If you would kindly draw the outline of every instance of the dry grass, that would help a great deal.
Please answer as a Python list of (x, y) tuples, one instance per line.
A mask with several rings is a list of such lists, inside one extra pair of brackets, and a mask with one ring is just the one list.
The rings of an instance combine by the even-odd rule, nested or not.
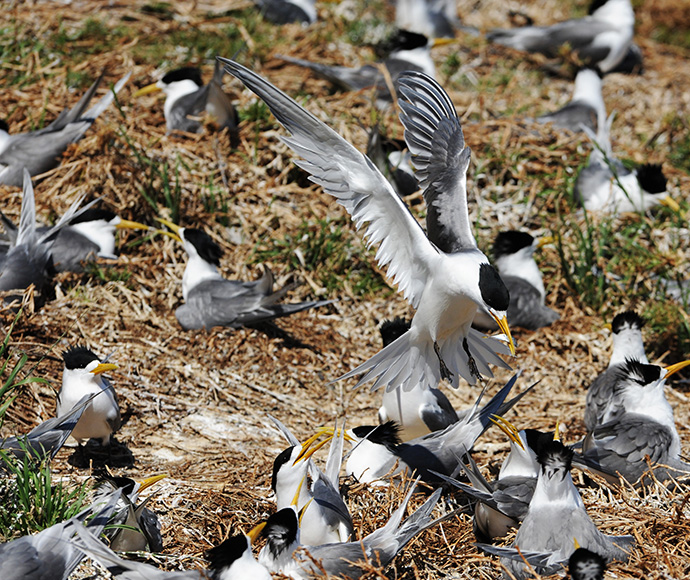
[[(203, 551), (239, 528), (246, 530), (273, 510), (269, 489), (272, 459), (286, 445), (265, 419), (270, 412), (304, 439), (314, 427), (344, 416), (350, 425), (374, 422), (379, 397), (328, 382), (372, 355), (380, 348), (377, 326), (385, 318), (412, 313), (401, 297), (380, 281), (373, 292), (362, 294), (347, 280), (337, 290), (324, 287), (320, 269), (288, 268), (282, 258), (267, 262), (282, 284), (296, 278), (305, 282), (289, 296), (294, 301), (325, 295), (340, 300), (333, 305), (277, 321), (276, 328), (182, 332), (174, 318), (185, 261), (180, 248), (160, 237), (144, 241), (134, 235), (122, 239), (120, 259), (97, 274), (62, 274), (57, 279), (56, 297), (40, 311), (21, 318), (11, 344), (36, 363), (34, 374), (50, 379), (54, 388), (32, 384), (12, 406), (2, 434), (23, 432), (54, 413), (54, 398), (61, 376), (60, 350), (81, 342), (102, 356), (110, 352), (120, 368), (112, 376), (126, 421), (117, 436), (134, 454), (136, 465), (121, 472), (139, 478), (163, 471), (170, 474), (151, 501), (162, 520), (166, 557), (156, 560), (168, 568), (203, 566)], [(365, 59), (368, 53), (345, 42), (349, 24), (342, 15), (355, 4), (320, 4), (321, 24), (307, 30), (291, 25), (276, 30), (245, 12), (222, 11), (249, 6), (246, 2), (176, 2), (169, 18), (142, 10), (144, 2), (111, 3), (79, 0), (67, 5), (52, 2), (10, 3), (1, 18), (16, 33), (16, 44), (42, 41), (47, 48), (27, 49), (21, 59), (0, 61), (11, 83), (3, 89), (3, 113), (13, 131), (27, 130), (75, 102), (87, 83), (107, 67), (109, 83), (131, 70), (133, 79), (87, 137), (68, 151), (62, 164), (36, 185), (37, 204), (46, 222), (64, 211), (79, 193), (100, 198), (123, 217), (153, 224), (156, 213), (140, 193), (141, 186), (158, 195), (167, 178), (136, 158), (133, 148), (160, 168), (167, 162), (169, 183), (179, 185), (181, 224), (203, 226), (225, 250), (222, 266), (225, 276), (248, 279), (261, 275), (256, 252), (297, 233), (305, 221), (314, 230), (322, 219), (341, 225), (357, 268), (379, 272), (343, 210), (304, 178), (277, 137), (283, 133), (268, 115), (243, 123), (239, 149), (208, 133), (197, 137), (166, 135), (161, 99), (153, 96), (136, 101), (130, 95), (165, 69), (189, 63), (203, 63), (206, 79), (213, 67), (200, 49), (165, 50), (161, 70), (152, 45), (170, 46), (171, 39), (194, 30), (214, 40), (233, 30), (219, 45), (224, 56), (233, 56), (239, 37), (248, 45), (239, 60), (261, 72), (361, 149), (366, 145), (365, 127), (380, 116), (391, 134), (402, 136), (394, 112), (374, 113), (369, 95), (333, 93), (326, 83), (273, 57), (280, 53), (338, 63)], [(458, 44), (435, 52), (440, 78), (461, 113), (473, 158), (470, 178), (472, 215), (481, 245), (486, 249), (498, 229), (519, 227), (558, 232), (572, 245), (568, 224), (582, 223), (569, 200), (573, 176), (589, 153), (585, 138), (535, 130), (527, 118), (555, 108), (569, 98), (570, 81), (546, 76), (536, 65), (539, 60), (462, 35)], [(538, 332), (516, 331), (522, 387), (541, 380), (535, 394), (518, 407), (513, 419), (520, 427), (551, 428), (560, 418), (569, 442), (583, 435), (584, 393), (589, 381), (607, 363), (609, 344), (606, 317), (626, 307), (648, 308), (652, 302), (630, 304), (623, 293), (612, 292), (603, 308), (592, 308), (566, 284), (554, 248), (541, 256), (551, 302), (563, 318), (552, 327)], [(678, 18), (671, 1), (654, 0), (637, 7), (647, 71), (643, 78), (616, 75), (605, 80), (607, 108), (620, 112), (614, 127), (614, 149), (633, 160), (665, 161), (679, 139), (688, 138), (671, 121), (690, 117), (690, 66), (687, 53), (653, 41), (654, 11), (663, 9), (664, 18)], [(690, 561), (688, 496), (659, 487), (644, 491), (580, 487), (591, 516), (608, 533), (634, 533), (640, 543), (628, 564), (611, 566), (617, 578), (686, 578)], [(366, 578), (498, 578), (498, 563), (475, 551), (469, 516), (459, 515), (414, 541), (384, 577), (371, 570)], [(624, 216), (621, 226), (648, 219), (654, 238), (639, 241), (688, 270), (688, 227), (664, 212), (657, 218)], [(356, 528), (364, 534), (384, 522), (403, 496), (400, 489), (380, 490), (353, 485), (348, 497)], [(488, 0), (477, 5), (461, 0), (458, 8), (466, 23), (484, 28), (507, 25), (508, 9), (525, 9), (524, 2)], [(682, 441), (690, 437), (687, 384), (679, 381), (669, 391)], [(508, 446), (499, 432), (489, 432), (475, 448), (481, 466), (498, 464)], [(677, 329), (654, 333), (654, 355), (680, 361)], [(569, 17), (570, 5), (552, 0), (534, 0), (527, 11), (557, 19)], [(672, 190), (686, 200), (690, 176), (666, 163)], [(227, 77), (226, 88), (244, 112), (256, 99)], [(72, 450), (62, 450), (54, 463), (58, 473), (80, 478), (88, 475), (66, 463)], [(3, 187), (3, 211), (17, 218), (21, 193)], [(477, 391), (465, 387), (448, 395), (459, 409), (470, 405)], [(86, 14), (94, 14), (108, 34), (85, 34)], [(416, 197), (413, 209), (421, 218), (423, 207)], [(667, 242), (676, 235), (683, 251)], [(69, 90), (67, 77), (80, 86)], [(361, 20), (374, 17), (370, 7)], [(0, 312), (6, 326), (12, 317)], [(500, 372), (496, 385), (509, 376)]]

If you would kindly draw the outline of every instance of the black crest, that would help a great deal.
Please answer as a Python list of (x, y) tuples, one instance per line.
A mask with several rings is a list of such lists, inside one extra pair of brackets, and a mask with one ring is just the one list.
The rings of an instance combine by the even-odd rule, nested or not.
[(115, 218), (116, 214), (113, 212), (105, 209), (95, 208), (91, 208), (86, 210), (70, 221), (71, 224), (84, 223), (92, 221), (104, 220), (105, 222), (109, 222)]
[(193, 67), (185, 67), (168, 72), (165, 76), (162, 77), (161, 82), (167, 85), (185, 80), (191, 80), (200, 87), (203, 86), (203, 83), (200, 69)]
[(529, 233), (513, 230), (509, 230), (498, 234), (494, 242), (493, 251), (494, 260), (506, 255), (511, 255), (526, 247), (532, 246), (534, 239)]
[(387, 346), (401, 336), (410, 329), (410, 322), (401, 317), (397, 317), (393, 320), (387, 320), (382, 323), (380, 330), (383, 346)]
[(591, 15), (598, 9), (604, 5), (609, 1), (607, 0), (593, 0), (588, 10), (588, 14)]
[(585, 548), (580, 547), (572, 554), (569, 560), (569, 572), (573, 580), (602, 580), (606, 567), (606, 562), (604, 558), (598, 554), (591, 551)]
[(645, 164), (640, 166), (636, 170), (636, 175), (640, 188), (644, 191), (653, 194), (666, 192), (667, 186), (667, 179), (663, 172), (661, 164)]
[(645, 364), (635, 359), (626, 359), (619, 376), (621, 380), (630, 379), (642, 386), (648, 385), (660, 379), (662, 368), (656, 365)]
[(261, 533), (262, 536), (267, 538), (267, 542), (266, 546), (275, 559), (287, 548), (296, 541), (299, 526), (296, 512), (291, 506), (280, 510), (268, 518), (266, 524)]
[(630, 329), (634, 329), (641, 330), (646, 322), (634, 311), (625, 311), (615, 316), (611, 324), (613, 334), (617, 334), (623, 330)]
[(395, 448), (401, 444), (399, 433), (400, 429), (399, 425), (394, 421), (389, 421), (377, 426), (362, 426), (356, 427), (352, 430), (356, 437), (360, 439), (366, 439), (373, 443), (383, 445), (388, 449)]
[(551, 439), (551, 441), (545, 441), (538, 453), (537, 458), (543, 469), (549, 469), (554, 470), (563, 469), (570, 472), (574, 452), (570, 447), (565, 445), (560, 441)]
[(290, 460), (292, 453), (294, 449), (294, 445), (286, 449), (279, 454), (274, 461), (271, 486), (274, 491), (276, 490), (277, 476), (278, 472), (282, 466), (286, 464)]
[(411, 50), (423, 47), (427, 45), (429, 41), (427, 37), (421, 34), (405, 30), (399, 30), (397, 34), (390, 40), (390, 52), (401, 50)]
[(223, 254), (222, 249), (214, 242), (210, 236), (201, 230), (194, 228), (184, 228), (183, 235), (185, 240), (189, 241), (195, 248), (200, 257), (204, 260), (216, 266), (220, 266), (220, 259)]
[(84, 369), (91, 363), (94, 361), (101, 361), (94, 353), (84, 346), (76, 346), (63, 352), (63, 360), (66, 368), (70, 370), (77, 369)]
[(214, 573), (212, 578), (220, 578), (219, 572), (228, 568), (237, 560), (238, 560), (249, 547), (248, 539), (242, 534), (238, 534), (227, 539), (219, 545), (212, 548), (206, 552), (206, 557), (209, 562), (209, 567)]
[(525, 429), (525, 435), (528, 447), (532, 449), (538, 457), (542, 449), (549, 444), (554, 439), (554, 432), (544, 432), (534, 429)]
[(494, 267), (487, 263), (480, 264), (479, 281), (479, 287), (482, 298), (489, 307), (497, 311), (507, 311), (510, 302), (510, 298), (508, 290)]

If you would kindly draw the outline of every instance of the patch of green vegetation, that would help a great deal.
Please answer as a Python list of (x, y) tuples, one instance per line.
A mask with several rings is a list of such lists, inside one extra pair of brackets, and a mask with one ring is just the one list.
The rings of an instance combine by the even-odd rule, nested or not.
[(168, 2), (157, 1), (146, 4), (140, 8), (140, 11), (145, 14), (153, 15), (163, 20), (173, 20), (175, 13), (175, 11), (172, 5)]
[(679, 23), (679, 26), (670, 27), (662, 23), (657, 23), (651, 35), (653, 40), (665, 44), (690, 49), (690, 28)]
[(673, 166), (690, 174), (690, 123), (688, 119), (678, 115), (671, 118), (668, 122), (670, 137), (672, 144), (669, 149), (668, 160)]
[(84, 270), (87, 275), (103, 282), (127, 282), (131, 279), (132, 273), (126, 268), (120, 268), (113, 266), (102, 265), (95, 261), (91, 261), (86, 264)]
[(265, 238), (256, 245), (253, 251), (252, 263), (261, 263), (268, 260), (286, 264), (289, 272), (303, 270), (315, 273), (316, 280), (328, 291), (329, 295), (336, 294), (347, 285), (355, 295), (364, 296), (376, 293), (388, 287), (384, 279), (372, 266), (375, 261), (374, 252), (367, 249), (359, 240), (355, 240), (352, 232), (344, 226), (345, 218), (311, 221), (303, 221), (295, 233), (288, 233), (283, 239)]
[(204, 193), (202, 193), (202, 201), (204, 209), (208, 214), (213, 214), (217, 222), (224, 226), (229, 226), (229, 221), (228, 217), (230, 207), (228, 197), (226, 194), (227, 188), (223, 186), (219, 187), (214, 183), (213, 176), (211, 176), (208, 182)]

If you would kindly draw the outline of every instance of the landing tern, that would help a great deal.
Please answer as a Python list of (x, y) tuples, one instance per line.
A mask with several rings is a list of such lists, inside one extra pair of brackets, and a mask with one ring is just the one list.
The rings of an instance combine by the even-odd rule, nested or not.
[[(295, 162), (311, 174), (310, 179), (319, 184), (349, 211), (358, 228), (368, 221), (363, 235), (371, 246), (380, 242), (377, 257), (380, 267), (388, 267), (389, 275), (417, 311), (409, 331), (369, 360), (340, 378), (348, 378), (365, 373), (356, 386), (375, 380), (372, 390), (380, 387), (409, 389), (419, 382), (436, 386), (444, 376), (457, 388), (460, 376), (473, 385), (481, 375), (493, 376), (488, 364), (508, 367), (498, 354), (515, 354), (514, 345), (506, 319), (509, 302), (508, 292), (495, 269), (478, 249), (470, 228), (466, 202), (456, 212), (457, 221), (463, 224), (462, 249), (449, 254), (433, 245), (422, 228), (384, 177), (367, 158), (336, 133), (263, 78), (235, 62), (220, 58), (229, 73), (237, 77), (263, 100), (292, 136), (283, 140), (304, 159)], [(443, 90), (432, 78), (420, 73), (409, 72), (400, 76), (399, 83), (407, 105), (408, 131), (415, 136), (415, 164), (425, 186), (464, 189), (469, 155), (455, 109)], [(507, 338), (509, 346), (469, 328), (479, 306), (487, 309)]]

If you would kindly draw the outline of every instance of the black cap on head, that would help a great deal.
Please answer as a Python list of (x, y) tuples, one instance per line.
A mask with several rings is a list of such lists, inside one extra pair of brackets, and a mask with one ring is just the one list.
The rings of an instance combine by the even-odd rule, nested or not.
[(618, 334), (620, 331), (628, 329), (636, 329), (640, 330), (644, 326), (645, 322), (638, 314), (633, 311), (625, 311), (615, 316), (611, 324), (613, 334)]
[(88, 365), (94, 361), (101, 361), (94, 353), (84, 346), (76, 346), (63, 352), (63, 360), (66, 368), (70, 370), (77, 369), (85, 369)]
[(391, 47), (392, 51), (397, 50), (411, 50), (423, 47), (427, 45), (430, 40), (422, 34), (405, 30), (399, 30), (397, 34), (391, 40)]
[(222, 250), (212, 239), (208, 234), (196, 228), (184, 228), (183, 235), (184, 239), (190, 242), (195, 248), (200, 257), (204, 260), (216, 266), (220, 266), (220, 259), (223, 254)]
[(506, 255), (510, 255), (515, 253), (524, 248), (532, 245), (534, 241), (534, 237), (527, 233), (515, 230), (509, 230), (498, 234), (494, 242), (493, 251), (494, 260)]
[(387, 320), (382, 323), (380, 330), (383, 346), (387, 346), (401, 336), (410, 329), (411, 323), (403, 318), (397, 317), (392, 320)]
[(497, 311), (506, 311), (510, 303), (510, 299), (509, 292), (497, 271), (493, 266), (487, 263), (480, 264), (479, 281), (479, 287), (482, 298), (489, 307)]
[(609, 1), (607, 0), (593, 0), (588, 10), (588, 14), (591, 15), (598, 9), (604, 5)]
[(394, 448), (401, 444), (401, 440), (399, 435), (400, 427), (395, 421), (389, 421), (377, 426), (363, 426), (355, 427), (352, 431), (358, 439), (365, 439), (373, 443), (383, 445), (389, 450)]
[(639, 185), (642, 190), (651, 194), (664, 193), (667, 188), (667, 179), (664, 174), (661, 164), (645, 164), (640, 166), (636, 170), (636, 175)]
[(71, 224), (83, 223), (93, 221), (104, 220), (105, 222), (109, 222), (115, 218), (116, 214), (113, 212), (105, 209), (95, 208), (91, 208), (86, 210), (70, 221)]
[(3, 119), (0, 119), (0, 130), (7, 132), (9, 132), (9, 126), (7, 122)]
[(167, 85), (185, 80), (191, 80), (200, 87), (203, 86), (203, 83), (200, 69), (193, 67), (185, 67), (171, 71), (162, 77), (161, 82)]
[(573, 580), (602, 580), (606, 567), (606, 562), (603, 557), (585, 548), (580, 547), (572, 554), (569, 560), (569, 572)]
[(528, 447), (532, 449), (535, 453), (538, 456), (542, 448), (547, 445), (554, 439), (554, 432), (544, 432), (534, 429), (525, 429), (525, 435)]
[(286, 449), (279, 454), (274, 461), (273, 467), (271, 487), (275, 492), (277, 481), (277, 476), (279, 469), (289, 461), (295, 446), (291, 446)]
[(267, 542), (266, 546), (275, 559), (277, 557), (296, 540), (299, 527), (297, 515), (295, 511), (291, 506), (280, 510), (268, 518), (265, 527), (261, 530), (261, 535), (267, 538)]
[(213, 572), (212, 578), (220, 578), (220, 572), (230, 567), (235, 561), (239, 559), (246, 550), (249, 549), (249, 542), (247, 538), (244, 534), (238, 534), (227, 539), (219, 545), (212, 548), (206, 552), (206, 557), (209, 562), (209, 567)]
[(621, 380), (630, 379), (642, 386), (648, 385), (658, 381), (661, 377), (662, 368), (656, 365), (646, 364), (634, 359), (627, 359), (618, 375)]
[(560, 440), (551, 440), (543, 444), (538, 454), (537, 459), (543, 470), (564, 470), (564, 473), (569, 472), (571, 468), (574, 452), (570, 447), (565, 445)]

